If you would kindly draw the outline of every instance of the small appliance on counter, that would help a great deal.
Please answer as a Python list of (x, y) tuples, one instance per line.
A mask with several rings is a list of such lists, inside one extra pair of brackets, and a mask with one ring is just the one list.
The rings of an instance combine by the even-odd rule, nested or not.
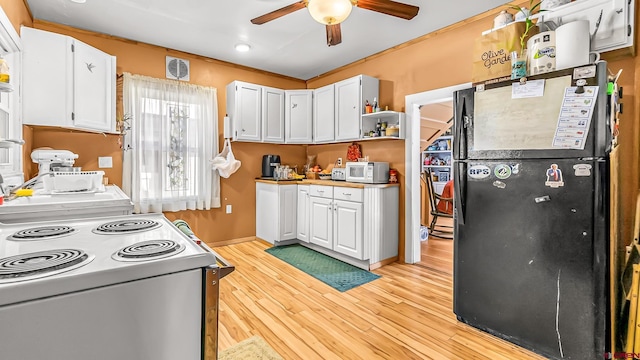
[(346, 182), (353, 182), (375, 184), (384, 184), (389, 182), (389, 162), (346, 162)]
[(333, 180), (342, 181), (346, 181), (347, 174), (346, 171), (347, 171), (346, 168), (339, 168), (335, 167), (332, 169), (331, 178)]
[(262, 178), (274, 178), (274, 171), (276, 167), (281, 164), (281, 160), (279, 155), (273, 155), (269, 154), (267, 155), (263, 155), (262, 162)]

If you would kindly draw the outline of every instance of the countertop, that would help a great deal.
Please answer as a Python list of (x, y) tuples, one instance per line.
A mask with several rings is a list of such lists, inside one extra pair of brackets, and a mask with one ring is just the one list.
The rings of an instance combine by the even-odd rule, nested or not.
[(382, 188), (398, 186), (400, 185), (398, 183), (380, 184), (373, 184), (355, 183), (342, 181), (322, 180), (313, 180), (309, 179), (295, 180), (287, 180), (281, 181), (275, 180), (261, 179), (257, 179), (254, 181), (264, 183), (282, 185), (296, 185), (300, 184), (305, 185), (321, 185), (342, 187), (355, 188), (360, 188), (371, 187)]

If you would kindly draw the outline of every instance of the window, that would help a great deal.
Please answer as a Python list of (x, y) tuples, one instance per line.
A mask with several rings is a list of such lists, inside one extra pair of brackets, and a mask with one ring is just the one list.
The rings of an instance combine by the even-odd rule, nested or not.
[(123, 187), (134, 203), (134, 212), (139, 213), (187, 210), (207, 210), (213, 207), (220, 207), (219, 188), (219, 178), (216, 172), (212, 172), (209, 162), (218, 146), (217, 141), (218, 137), (216, 89), (183, 83), (178, 81), (157, 79), (125, 73), (123, 91), (124, 112), (130, 118), (124, 141), (124, 154)]

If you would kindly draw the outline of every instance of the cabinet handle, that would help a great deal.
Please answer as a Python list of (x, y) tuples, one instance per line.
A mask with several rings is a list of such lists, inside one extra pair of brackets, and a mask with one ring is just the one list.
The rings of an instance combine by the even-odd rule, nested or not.
[(347, 196), (351, 196), (353, 194), (349, 193), (344, 193), (343, 191), (343, 195)]
[(298, 106), (297, 105), (296, 103), (292, 103), (292, 109), (294, 109)]
[(356, 109), (356, 106), (354, 104), (353, 109)]
[(322, 190), (317, 190), (318, 193), (323, 193), (326, 191)]

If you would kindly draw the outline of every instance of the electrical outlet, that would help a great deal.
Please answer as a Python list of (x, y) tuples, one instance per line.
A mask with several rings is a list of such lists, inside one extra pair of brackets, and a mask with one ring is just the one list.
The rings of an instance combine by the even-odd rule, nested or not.
[(340, 167), (342, 166), (342, 160), (343, 162), (342, 158), (338, 158), (337, 161), (337, 166)]
[(111, 155), (107, 157), (98, 157), (98, 167), (101, 168), (111, 168), (113, 167), (113, 163)]
[(226, 214), (231, 214), (232, 212), (232, 205), (226, 205)]

